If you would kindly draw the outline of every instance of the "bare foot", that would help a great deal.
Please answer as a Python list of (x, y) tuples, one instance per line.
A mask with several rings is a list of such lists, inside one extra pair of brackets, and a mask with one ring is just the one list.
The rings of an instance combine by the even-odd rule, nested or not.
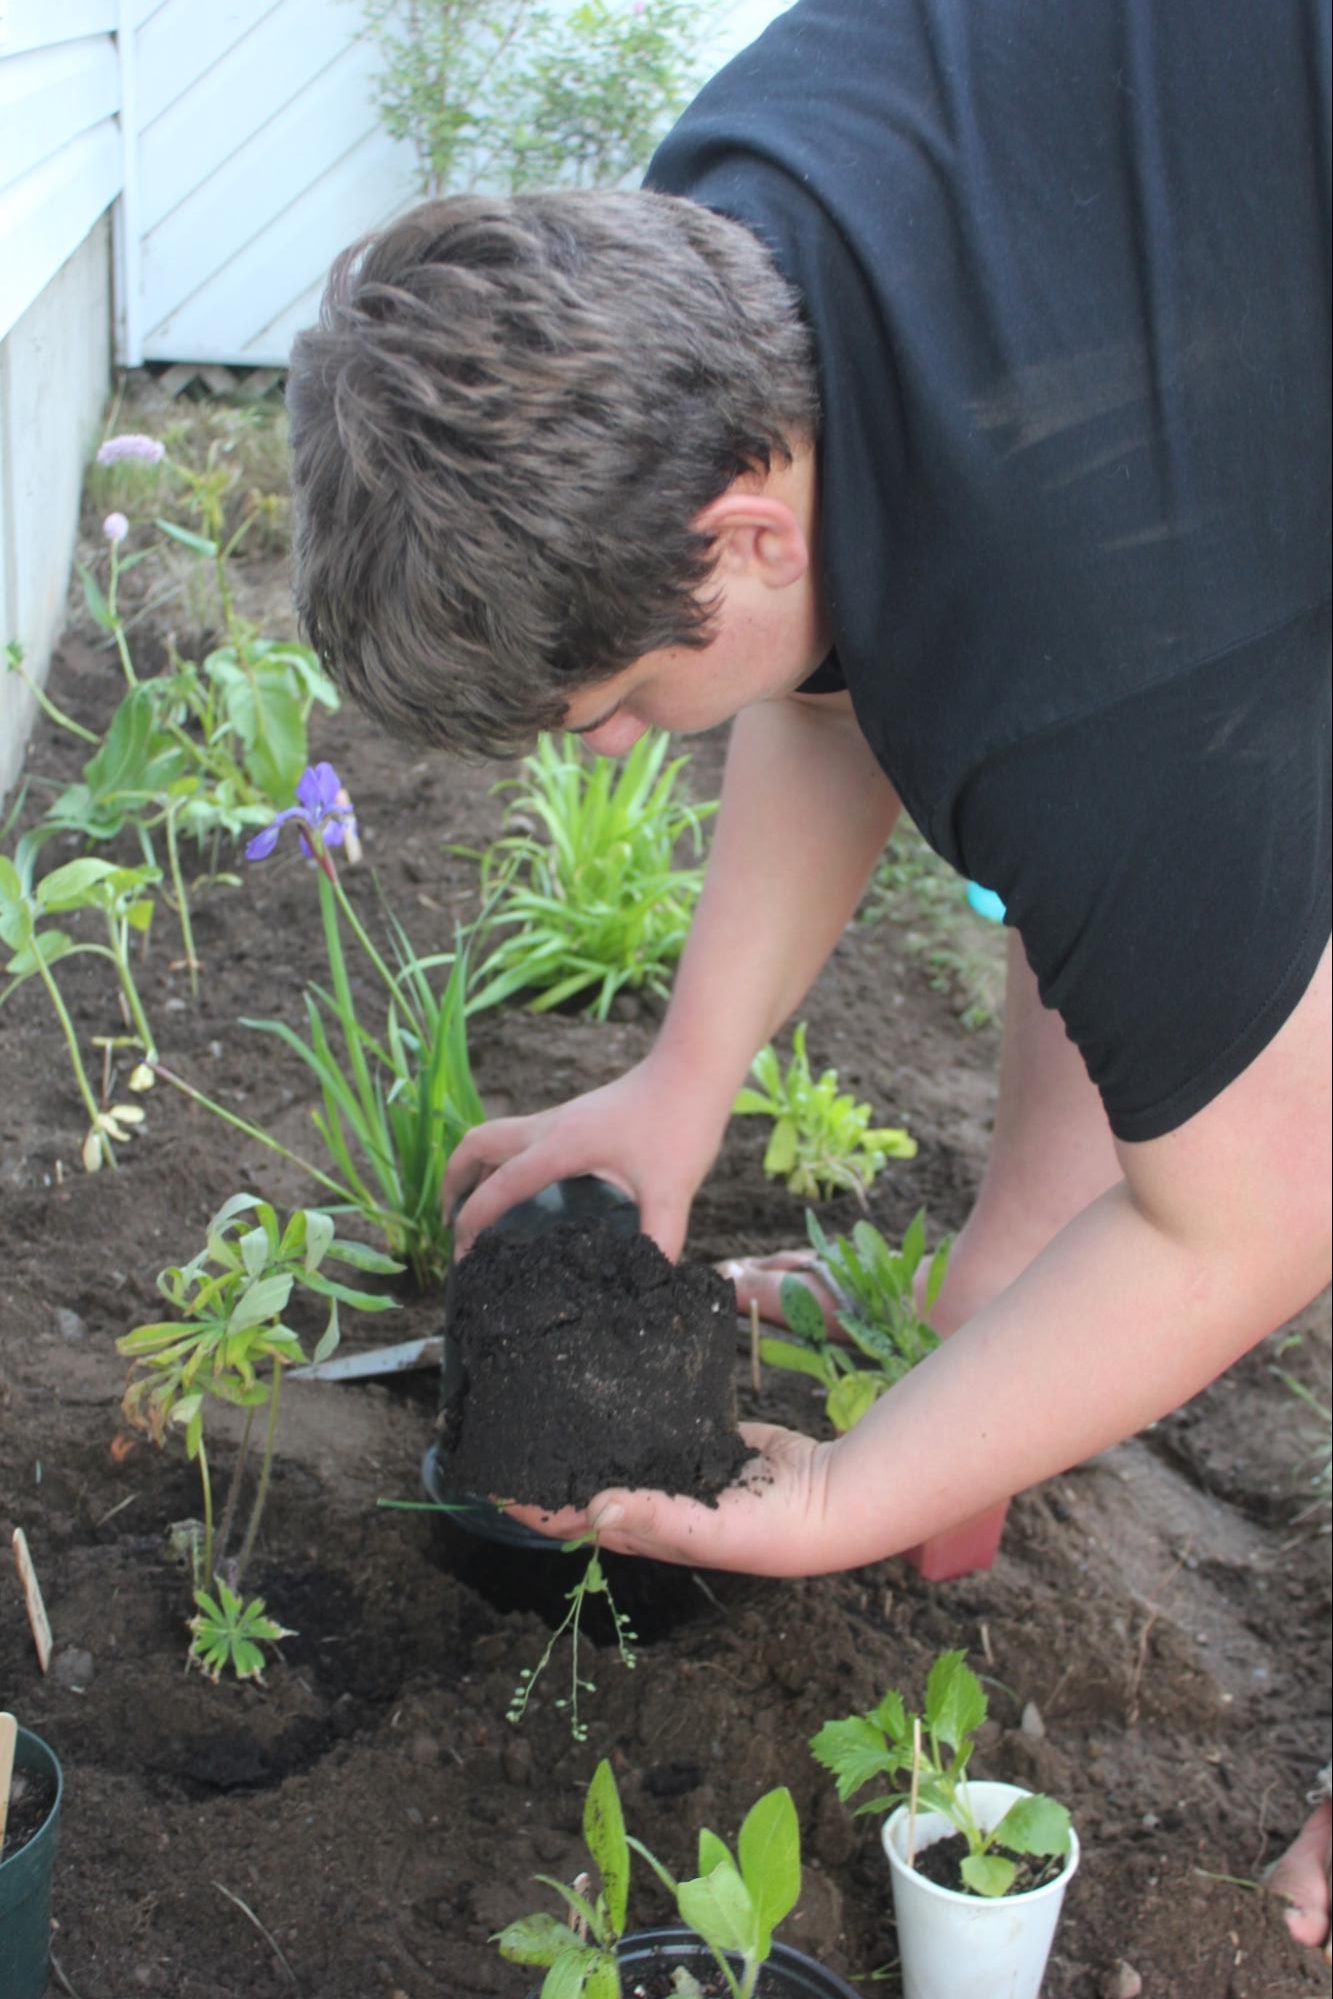
[(1298, 1837), (1267, 1875), (1267, 1887), (1290, 1904), (1286, 1914), (1287, 1926), (1298, 1943), (1321, 1947), (1325, 1963), (1332, 1961), (1330, 1955), (1330, 1829), (1333, 1822), (1330, 1801), (1326, 1793), (1316, 1807)]
[(760, 1319), (767, 1323), (786, 1328), (787, 1321), (781, 1305), (781, 1288), (784, 1278), (797, 1274), (812, 1293), (822, 1309), (830, 1338), (841, 1343), (846, 1341), (836, 1319), (837, 1304), (826, 1274), (811, 1250), (795, 1249), (758, 1257), (748, 1257), (724, 1261), (717, 1266), (719, 1273), (735, 1285), (738, 1314), (747, 1315), (753, 1302), (757, 1306)]

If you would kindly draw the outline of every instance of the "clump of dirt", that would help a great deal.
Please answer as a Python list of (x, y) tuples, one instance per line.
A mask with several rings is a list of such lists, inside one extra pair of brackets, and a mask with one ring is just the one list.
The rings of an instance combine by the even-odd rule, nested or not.
[(730, 1285), (706, 1264), (672, 1265), (649, 1236), (624, 1234), (614, 1223), (564, 1224), (530, 1240), (487, 1230), (452, 1275), (448, 1328), (462, 1362), (459, 1378), (442, 1411), (442, 1436), (452, 1485), (549, 1509), (582, 1504), (609, 1485), (643, 1486), (714, 1502), (751, 1454), (736, 1432), (734, 1297)]

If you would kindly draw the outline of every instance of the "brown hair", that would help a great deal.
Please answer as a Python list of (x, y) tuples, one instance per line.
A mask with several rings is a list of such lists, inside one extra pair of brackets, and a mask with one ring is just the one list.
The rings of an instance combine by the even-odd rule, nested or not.
[(784, 279), (752, 232), (689, 201), (649, 192), (566, 192), (502, 199), (468, 195), (424, 204), (341, 255), (331, 274), (318, 323), (296, 338), (289, 379), (296, 504), (297, 603), (307, 633), (334, 678), (381, 721), (416, 738), (465, 752), (512, 755), (560, 720), (570, 693), (664, 646), (708, 643), (711, 545), (690, 523), (741, 471), (766, 468), (816, 429), (816, 388), (809, 342)]

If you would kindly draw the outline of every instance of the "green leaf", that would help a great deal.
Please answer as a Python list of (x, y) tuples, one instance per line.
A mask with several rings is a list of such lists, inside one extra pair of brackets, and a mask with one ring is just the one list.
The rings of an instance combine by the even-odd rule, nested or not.
[(627, 1913), (630, 1863), (622, 1806), (610, 1763), (604, 1759), (596, 1767), (586, 1794), (583, 1817), (583, 1831), (586, 1844), (599, 1872), (611, 1927), (616, 1938), (623, 1935)]
[(797, 1137), (795, 1123), (790, 1117), (781, 1117), (776, 1122), (766, 1150), (763, 1167), (765, 1173), (773, 1177), (780, 1177), (789, 1173), (795, 1165), (797, 1156)]
[(488, 1940), (498, 1945), (499, 1952), (507, 1961), (523, 1965), (545, 1966), (553, 1964), (561, 1953), (576, 1945), (578, 1940), (568, 1926), (550, 1913), (535, 1913), (511, 1922)]
[(823, 1311), (810, 1285), (798, 1277), (790, 1275), (783, 1278), (780, 1288), (780, 1301), (783, 1314), (792, 1333), (812, 1347), (825, 1347), (828, 1343), (828, 1334)]
[(759, 1953), (766, 1958), (773, 1931), (795, 1905), (800, 1893), (801, 1879), (799, 1824), (791, 1792), (780, 1786), (761, 1797), (746, 1816), (738, 1836), (738, 1858), (741, 1875), (757, 1916)]
[(270, 1246), (267, 1233), (262, 1226), (247, 1232), (240, 1237), (238, 1246), (246, 1275), (253, 1280), (258, 1279), (264, 1272), (270, 1260)]
[(1005, 1895), (1013, 1884), (1018, 1870), (1013, 1863), (997, 1855), (968, 1855), (961, 1863), (960, 1874), (964, 1883), (977, 1895), (993, 1899)]
[(828, 1388), (833, 1364), (826, 1350), (821, 1353), (791, 1341), (775, 1338), (763, 1338), (760, 1342), (760, 1355), (764, 1364), (807, 1375)]
[(587, 1946), (577, 1942), (573, 1949), (568, 1950), (555, 1960), (544, 1981), (541, 1990), (541, 1999), (586, 1999), (589, 1979), (597, 1960)]
[(290, 1274), (277, 1274), (250, 1284), (241, 1295), (228, 1317), (228, 1330), (234, 1334), (258, 1326), (281, 1313), (289, 1300), (294, 1280)]
[(925, 1708), (925, 1724), (930, 1733), (957, 1751), (967, 1745), (986, 1719), (988, 1708), (987, 1698), (978, 1678), (966, 1664), (964, 1652), (958, 1650), (942, 1654), (932, 1666), (927, 1684)]
[(106, 597), (92, 572), (81, 563), (78, 567), (88, 611), (96, 624), (104, 631), (114, 632), (116, 622), (111, 614)]
[(875, 1778), (893, 1774), (899, 1763), (889, 1751), (882, 1731), (870, 1717), (858, 1716), (826, 1722), (810, 1740), (810, 1749), (816, 1760), (835, 1775), (839, 1799), (845, 1802), (861, 1787)]
[(825, 1406), (829, 1420), (840, 1433), (845, 1433), (854, 1427), (874, 1404), (887, 1385), (883, 1379), (864, 1370), (853, 1370), (840, 1378), (829, 1391)]
[(677, 1893), (677, 1905), (682, 1921), (697, 1932), (713, 1949), (726, 1953), (747, 1953), (755, 1950), (759, 1940), (759, 1918), (748, 1890), (734, 1863), (728, 1858), (717, 1865), (704, 1878), (680, 1882)]
[(34, 895), (40, 907), (53, 913), (71, 911), (86, 906), (92, 898), (89, 892), (119, 872), (114, 864), (94, 857), (81, 857), (57, 867), (38, 884)]
[(335, 1228), (333, 1218), (321, 1210), (306, 1210), (306, 1232), (304, 1265), (307, 1275), (317, 1270), (334, 1240)]
[(991, 1838), (1011, 1852), (1041, 1856), (1064, 1856), (1069, 1852), (1071, 1841), (1070, 1814), (1064, 1805), (1044, 1795), (1035, 1794), (1014, 1802), (995, 1829)]
[(216, 542), (177, 525), (160, 517), (155, 523), (159, 530), (178, 543), (196, 554), (213, 559), (218, 553), (218, 546)]

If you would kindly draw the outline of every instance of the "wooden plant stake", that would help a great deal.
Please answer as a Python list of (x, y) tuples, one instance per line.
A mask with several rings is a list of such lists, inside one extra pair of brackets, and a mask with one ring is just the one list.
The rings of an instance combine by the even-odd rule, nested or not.
[(0, 1711), (0, 1854), (3, 1850), (10, 1798), (17, 1729), (16, 1720), (12, 1713)]
[(913, 1755), (909, 1804), (908, 1846), (907, 1861), (908, 1868), (915, 1868), (916, 1833), (919, 1795), (919, 1784), (921, 1765), (921, 1723), (919, 1715), (913, 1718)]
[(24, 1532), (21, 1528), (15, 1528), (12, 1540), (15, 1561), (24, 1596), (27, 1613), (41, 1671), (45, 1675), (49, 1668), (53, 1644), (52, 1633), (35, 1570)]
[(760, 1325), (759, 1310), (757, 1299), (752, 1299), (750, 1305), (750, 1354), (752, 1387), (757, 1397), (761, 1391)]

